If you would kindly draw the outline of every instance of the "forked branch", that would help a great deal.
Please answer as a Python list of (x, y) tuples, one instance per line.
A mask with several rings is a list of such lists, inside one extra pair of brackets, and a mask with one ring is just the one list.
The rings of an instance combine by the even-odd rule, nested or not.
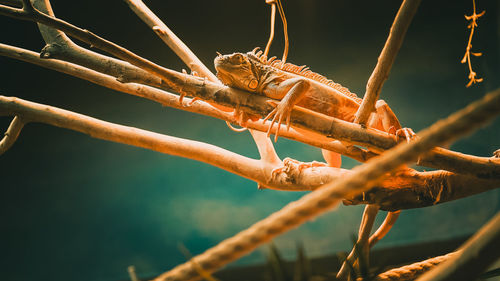
[[(433, 147), (447, 142), (472, 131), (479, 126), (491, 120), (496, 114), (500, 113), (500, 89), (493, 93), (457, 112), (446, 119), (439, 121), (424, 131), (420, 133), (420, 138), (410, 143), (403, 143), (366, 163), (353, 169), (353, 173), (333, 182), (326, 184), (321, 188), (304, 196), (300, 199), (287, 205), (282, 209), (232, 237), (223, 241), (216, 246), (193, 258), (204, 270), (212, 272), (232, 261), (253, 250), (258, 246), (291, 229), (335, 207), (339, 202), (339, 198), (358, 195), (374, 186), (382, 176), (406, 163), (416, 160), (420, 154), (425, 153)], [(175, 280), (195, 280), (199, 279), (198, 275), (191, 262), (187, 262), (157, 277), (154, 281)]]
[[(160, 78), (172, 78), (165, 88), (172, 88), (177, 92), (199, 97), (218, 104), (235, 108), (239, 106), (242, 111), (263, 116), (267, 115), (273, 108), (261, 97), (204, 80), (160, 67), (140, 58), (136, 61), (136, 55), (117, 45), (94, 35), (84, 30), (79, 29), (58, 19), (47, 16), (36, 11), (30, 12), (0, 5), (0, 14), (6, 14), (10, 16), (42, 22), (51, 26), (63, 29), (81, 40), (91, 43), (95, 41), (104, 46), (102, 50), (111, 50), (117, 55), (134, 63), (139, 66), (143, 64), (149, 65), (149, 71), (153, 68), (165, 75)], [(292, 122), (296, 127), (304, 128), (319, 137), (320, 141), (315, 141), (310, 137), (307, 143), (314, 143), (323, 148), (325, 142), (334, 143), (325, 136), (331, 136), (344, 142), (361, 145), (377, 151), (382, 151), (394, 146), (396, 142), (392, 136), (373, 130), (366, 130), (354, 124), (308, 112), (299, 109), (293, 114)], [(426, 163), (431, 167), (443, 168), (451, 171), (475, 175), (484, 178), (494, 178), (500, 175), (500, 166), (488, 159), (478, 157), (472, 161), (468, 159), (455, 166), (448, 156), (441, 150), (427, 157), (421, 163)], [(346, 152), (350, 151), (337, 143), (333, 147)], [(443, 160), (438, 167), (433, 164), (435, 157)], [(454, 167), (461, 167), (457, 171)], [(255, 129), (260, 130), (256, 124)]]
[(194, 54), (160, 19), (140, 0), (124, 0), (137, 15), (143, 21), (170, 47), (185, 64), (200, 75), (213, 82), (218, 82), (217, 78)]
[[(358, 125), (299, 108), (296, 108), (292, 117), (292, 123), (297, 127), (309, 130), (307, 135), (293, 129), (283, 132), (282, 136), (308, 144), (341, 153), (363, 162), (374, 155), (353, 146), (347, 147), (337, 141), (358, 144), (380, 152), (397, 144), (393, 136), (373, 129), (365, 129)], [(231, 122), (236, 122), (232, 114), (221, 112), (204, 103), (196, 103), (189, 107), (183, 107), (178, 103), (179, 96), (154, 88), (133, 83), (122, 84), (112, 77), (69, 63), (57, 60), (39, 58), (37, 53), (6, 45), (0, 43), (0, 55), (6, 56), (32, 63), (72, 75), (112, 89), (153, 100), (163, 105), (173, 107), (214, 117)], [(242, 91), (199, 79), (186, 74), (186, 84), (180, 84), (194, 96), (230, 107), (237, 107), (246, 112), (263, 116), (273, 109), (267, 102), (268, 99)], [(420, 164), (427, 166), (475, 176), (480, 178), (489, 179), (500, 179), (500, 159), (472, 156), (439, 148), (435, 148), (432, 153), (420, 158)], [(248, 122), (248, 128), (266, 132), (269, 125), (259, 122)], [(332, 136), (335, 140), (327, 136)]]
[[(58, 108), (26, 101), (18, 98), (0, 96), (0, 115), (21, 116), (24, 122), (40, 122), (77, 131), (97, 138), (140, 147), (204, 162), (252, 180), (258, 183), (261, 187), (292, 191), (300, 191), (313, 190), (328, 182), (334, 182), (353, 173), (349, 170), (330, 167), (317, 167), (300, 169), (296, 163), (286, 167), (287, 172), (271, 177), (272, 170), (282, 166), (281, 160), (274, 157), (273, 147), (265, 144), (270, 141), (262, 132), (255, 139), (262, 145), (258, 147), (271, 150), (258, 152), (265, 157), (260, 160), (245, 157), (216, 146), (190, 140), (183, 139), (107, 122)], [(382, 181), (360, 198), (356, 196), (343, 197), (345, 204), (374, 204), (385, 210), (393, 210), (424, 207), (458, 199), (495, 188), (500, 187), (500, 180), (484, 180), (443, 171), (419, 172), (412, 170), (402, 170), (390, 175), (390, 179)], [(448, 187), (444, 191), (443, 186)]]

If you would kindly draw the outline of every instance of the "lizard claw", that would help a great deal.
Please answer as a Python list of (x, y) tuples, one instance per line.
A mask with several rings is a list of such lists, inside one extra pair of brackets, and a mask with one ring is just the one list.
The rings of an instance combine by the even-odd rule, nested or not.
[(500, 149), (499, 149), (495, 151), (493, 153), (493, 158), (500, 158)]
[(278, 138), (280, 129), (283, 122), (284, 121), (286, 122), (287, 130), (288, 131), (290, 127), (291, 108), (287, 107), (287, 105), (281, 102), (279, 103), (276, 102), (268, 99), (267, 103), (275, 107), (263, 120), (263, 123), (268, 120), (272, 117), (271, 123), (267, 133), (268, 138), (270, 135), (275, 122), (277, 123), (277, 128), (275, 133), (275, 137), (274, 141), (276, 142)]
[(187, 94), (180, 94), (179, 99), (179, 104), (183, 107), (187, 107), (183, 104), (183, 100), (186, 95)]
[(408, 143), (414, 138), (418, 137), (414, 131), (410, 128), (403, 128), (396, 130), (395, 134), (398, 142), (403, 136), (405, 140), (406, 139), (407, 144)]
[(286, 173), (287, 175), (300, 173), (305, 169), (309, 168), (322, 167), (329, 166), (325, 163), (316, 161), (308, 162), (302, 162), (288, 157), (283, 160), (282, 164), (283, 164), (281, 167), (275, 168), (271, 171), (271, 178), (276, 181), (278, 174), (282, 173)]
[(236, 132), (242, 132), (246, 130), (247, 130), (248, 120), (255, 121), (259, 120), (260, 116), (252, 114), (247, 113), (241, 110), (239, 106), (238, 106), (234, 109), (233, 113), (233, 117), (236, 121), (237, 124), (242, 127), (237, 129), (230, 125), (230, 123), (226, 121), (226, 123), (230, 129)]

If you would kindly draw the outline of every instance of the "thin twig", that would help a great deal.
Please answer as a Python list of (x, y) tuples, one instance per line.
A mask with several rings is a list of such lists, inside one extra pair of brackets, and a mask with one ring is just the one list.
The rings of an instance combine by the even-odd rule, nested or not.
[(355, 122), (365, 126), (371, 113), (375, 108), (375, 104), (379, 97), (383, 85), (389, 74), (390, 70), (405, 36), (406, 32), (419, 5), (422, 0), (404, 0), (398, 12), (390, 31), (389, 35), (382, 51), (379, 56), (377, 64), (368, 81), (366, 87), (366, 92), (362, 102), (355, 116)]
[(22, 8), (22, 2), (19, 0), (0, 0), (0, 4), (2, 4), (10, 6), (17, 8)]
[(358, 239), (356, 243), (339, 270), (336, 277), (341, 280), (346, 279), (350, 272), (348, 264), (355, 265), (358, 258), (358, 254), (361, 253), (364, 260), (368, 263), (369, 244), (369, 236), (373, 227), (374, 222), (377, 214), (379, 210), (379, 207), (375, 205), (367, 205), (364, 210), (361, 221), (358, 234)]
[(185, 79), (185, 75), (160, 66), (110, 41), (100, 37), (89, 31), (80, 28), (62, 20), (42, 13), (32, 7), (29, 0), (23, 0), (23, 9), (17, 9), (0, 4), (0, 14), (18, 19), (38, 22), (62, 31), (68, 35), (91, 45), (130, 63), (158, 77), (162, 78), (168, 88), (173, 91), (181, 93), (183, 92), (182, 84)]
[[(353, 173), (337, 181), (326, 184), (321, 188), (304, 196), (300, 199), (287, 205), (282, 209), (232, 237), (221, 242), (216, 246), (193, 258), (207, 271), (212, 272), (232, 261), (251, 251), (260, 245), (269, 241), (275, 237), (335, 207), (339, 202), (339, 198), (358, 194), (372, 187), (384, 174), (418, 158), (420, 154), (424, 153), (433, 147), (471, 132), (483, 124), (490, 121), (496, 114), (500, 113), (500, 90), (487, 95), (479, 101), (475, 102), (444, 120), (439, 121), (419, 134), (420, 138), (410, 143), (403, 143), (366, 163), (353, 169)], [(199, 278), (196, 271), (190, 263), (185, 263), (157, 277), (154, 281), (173, 280), (195, 280)]]
[(265, 48), (264, 53), (263, 55), (266, 57), (268, 56), (270, 48), (274, 38), (275, 29), (275, 25), (276, 5), (276, 0), (266, 0), (266, 3), (270, 5), (271, 5), (271, 9), (270, 26), (270, 33), (268, 41)]
[(400, 210), (396, 211), (389, 212), (381, 225), (372, 236), (371, 235), (368, 242), (369, 244), (369, 248), (371, 248), (386, 235), (395, 223), (398, 218), (400, 214)]
[(196, 56), (162, 21), (140, 0), (124, 0), (128, 5), (136, 14), (143, 21), (178, 55), (188, 67), (202, 76), (213, 82), (218, 82), (217, 78)]
[(4, 153), (14, 144), (18, 137), (25, 123), (22, 120), (19, 116), (15, 116), (11, 122), (7, 130), (4, 134), (4, 136), (0, 141), (0, 156)]

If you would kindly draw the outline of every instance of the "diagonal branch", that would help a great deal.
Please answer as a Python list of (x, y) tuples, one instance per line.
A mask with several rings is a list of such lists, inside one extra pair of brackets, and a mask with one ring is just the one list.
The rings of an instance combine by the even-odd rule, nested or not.
[(130, 63), (162, 79), (166, 83), (166, 87), (176, 92), (182, 92), (182, 87), (177, 86), (184, 80), (185, 75), (179, 75), (179, 73), (160, 66), (110, 41), (100, 37), (89, 31), (80, 28), (62, 20), (42, 13), (33, 7), (29, 0), (23, 0), (23, 9), (18, 9), (3, 5), (0, 5), (0, 14), (19, 19), (37, 22), (54, 28), (60, 30), (68, 35), (80, 40)]
[(173, 50), (182, 61), (194, 71), (213, 82), (218, 82), (217, 78), (196, 56), (162, 21), (140, 0), (124, 0), (133, 11)]
[(406, 32), (421, 1), (422, 0), (404, 0), (398, 12), (390, 31), (389, 35), (382, 51), (379, 56), (377, 64), (370, 77), (367, 83), (366, 90), (363, 100), (356, 114), (355, 122), (360, 124), (365, 125), (370, 115), (375, 109), (375, 104), (379, 98), (379, 97), (383, 84), (388, 77), (390, 70), (405, 36)]

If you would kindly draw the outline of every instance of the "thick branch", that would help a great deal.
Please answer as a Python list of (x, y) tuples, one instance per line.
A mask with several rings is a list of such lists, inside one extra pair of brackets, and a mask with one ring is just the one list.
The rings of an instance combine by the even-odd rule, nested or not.
[(291, 229), (297, 227), (303, 223), (331, 209), (337, 205), (340, 197), (355, 196), (371, 188), (382, 176), (406, 163), (416, 160), (420, 154), (424, 153), (433, 147), (470, 132), (492, 119), (499, 112), (500, 102), (500, 90), (495, 93), (487, 95), (481, 100), (470, 105), (464, 109), (437, 123), (420, 133), (420, 138), (410, 143), (403, 143), (366, 163), (353, 169), (353, 173), (333, 182), (326, 184), (321, 188), (304, 196), (300, 199), (287, 205), (282, 209), (232, 237), (223, 241), (216, 246), (193, 258), (193, 262), (190, 261), (162, 274), (155, 279), (156, 281), (171, 280), (194, 280), (199, 279), (198, 273), (193, 266), (195, 262), (205, 270), (211, 272), (253, 250), (258, 246)]
[[(37, 53), (20, 48), (6, 45), (0, 43), (0, 55), (1, 55), (28, 62), (77, 77), (111, 89), (152, 100), (163, 105), (180, 109), (221, 119), (230, 122), (236, 122), (233, 115), (217, 110), (205, 103), (201, 103), (197, 102), (187, 107), (179, 105), (179, 96), (157, 89), (133, 83), (124, 84), (117, 81), (113, 77), (96, 72), (74, 64), (52, 59), (40, 59)], [(339, 142), (322, 136), (318, 138), (302, 134), (292, 129), (292, 130), (281, 133), (282, 136), (293, 140), (300, 141), (307, 144), (337, 152), (362, 162), (373, 156), (374, 154), (353, 146), (347, 147)], [(267, 125), (257, 122), (248, 122), (248, 128), (266, 132)], [(235, 102), (239, 99), (232, 99)], [(234, 108), (238, 104), (233, 104)]]
[[(0, 115), (20, 115), (25, 122), (40, 122), (81, 132), (96, 138), (137, 146), (168, 154), (184, 157), (208, 163), (244, 177), (251, 175), (252, 179), (265, 183), (266, 182), (265, 171), (259, 161), (236, 154), (218, 147), (200, 142), (177, 138), (131, 127), (119, 125), (103, 121), (83, 115), (53, 107), (39, 104), (15, 98), (0, 96)], [(239, 165), (239, 163), (248, 163), (245, 165)]]
[[(353, 173), (349, 170), (327, 167), (320, 167), (300, 169), (297, 164), (292, 163), (283, 170), (287, 172), (280, 173), (274, 178), (270, 178), (271, 170), (282, 165), (279, 159), (265, 159), (261, 161), (241, 156), (218, 147), (198, 142), (172, 137), (143, 130), (115, 124), (103, 121), (83, 115), (49, 106), (26, 101), (16, 98), (0, 96), (0, 115), (22, 116), (24, 122), (40, 122), (85, 133), (97, 138), (132, 145), (165, 153), (193, 159), (207, 163), (258, 182), (261, 186), (281, 190), (299, 191), (312, 190), (328, 182), (334, 182)], [(457, 199), (495, 188), (500, 187), (500, 181), (488, 181), (442, 171), (424, 172), (417, 172), (413, 170), (404, 170), (390, 176), (390, 180), (383, 181), (371, 190), (365, 192), (365, 201), (357, 197), (347, 197), (345, 203), (350, 204), (362, 204), (367, 203), (379, 205), (383, 210), (391, 210), (423, 207)], [(447, 190), (439, 192), (439, 187), (444, 185)]]
[(404, 0), (398, 12), (390, 31), (388, 38), (380, 55), (376, 66), (368, 81), (366, 88), (366, 92), (361, 105), (356, 114), (355, 123), (366, 125), (366, 123), (371, 113), (375, 108), (375, 104), (379, 98), (379, 97), (383, 84), (388, 77), (390, 70), (405, 36), (406, 32), (421, 1), (422, 0)]
[[(272, 110), (272, 106), (266, 103), (266, 98), (221, 86), (221, 85), (198, 79), (194, 77), (163, 68), (152, 63), (111, 42), (103, 39), (87, 31), (78, 28), (58, 19), (53, 18), (35, 11), (33, 12), (16, 9), (0, 5), (0, 13), (13, 17), (41, 22), (62, 30), (67, 33), (72, 35), (81, 40), (93, 44), (130, 62), (166, 80), (171, 80), (167, 83), (173, 91), (199, 97), (225, 106), (233, 107), (240, 106), (240, 109), (249, 111), (251, 113), (264, 116)], [(293, 113), (292, 124), (324, 136), (333, 136), (339, 140), (365, 146), (376, 151), (381, 151), (393, 147), (396, 143), (394, 137), (381, 132), (377, 133), (373, 130), (365, 130), (357, 125), (333, 118), (322, 118), (315, 113), (304, 114), (301, 110), (297, 109), (298, 113)], [(431, 163), (430, 167), (441, 168), (451, 171), (472, 174), (485, 178), (500, 178), (499, 165), (495, 164), (484, 165), (467, 159), (460, 165), (453, 165), (453, 163), (446, 163), (442, 166), (436, 167)], [(466, 167), (468, 169), (456, 170), (455, 166)], [(430, 154), (428, 162), (432, 162), (433, 155)], [(310, 115), (316, 115), (312, 119)], [(309, 115), (309, 119), (303, 118)]]
[[(285, 137), (318, 147), (338, 152), (363, 162), (374, 155), (353, 146), (347, 147), (326, 136), (332, 136), (336, 139), (349, 143), (358, 144), (379, 151), (393, 147), (396, 143), (394, 136), (372, 129), (365, 129), (358, 125), (316, 113), (296, 107), (292, 116), (292, 123), (297, 127), (307, 130), (307, 135), (293, 129), (280, 133)], [(212, 107), (202, 103), (195, 103), (189, 107), (183, 107), (179, 104), (177, 95), (149, 87), (131, 83), (125, 84), (118, 82), (110, 76), (100, 74), (76, 65), (56, 60), (40, 59), (36, 53), (7, 45), (0, 44), (0, 55), (22, 60), (88, 80), (97, 84), (120, 91), (150, 99), (165, 105), (222, 119), (231, 122), (237, 121), (231, 115), (216, 110)], [(267, 98), (206, 81), (185, 74), (186, 80), (180, 84), (194, 96), (216, 103), (234, 108), (238, 107), (245, 112), (265, 116), (272, 108), (267, 102)], [(486, 179), (500, 178), (500, 159), (472, 156), (437, 148), (430, 153), (420, 159), (420, 163), (430, 167), (477, 176)], [(249, 122), (247, 127), (261, 131), (267, 131), (268, 125), (257, 122)]]
[[(466, 197), (489, 190), (500, 187), (500, 180), (485, 180), (444, 171), (418, 172), (411, 170), (406, 170), (379, 183), (378, 186), (373, 188), (361, 195), (344, 200), (344, 204), (348, 205), (363, 204), (376, 204), (383, 210), (392, 211), (430, 206)], [(390, 185), (395, 188), (389, 188)]]

